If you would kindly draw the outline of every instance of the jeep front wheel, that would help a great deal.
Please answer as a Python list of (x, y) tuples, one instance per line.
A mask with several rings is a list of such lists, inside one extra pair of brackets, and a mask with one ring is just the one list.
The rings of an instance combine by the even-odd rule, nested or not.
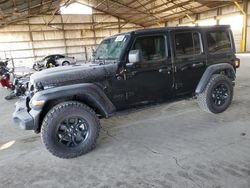
[(233, 86), (232, 82), (227, 76), (219, 74), (214, 74), (210, 79), (210, 80), (205, 89), (202, 93), (197, 96), (199, 105), (204, 111), (212, 113), (220, 113), (224, 111), (228, 108), (232, 101), (233, 95)]
[(97, 118), (95, 113), (92, 109), (85, 105), (81, 103), (73, 101), (68, 102), (64, 102), (57, 105), (50, 110), (45, 117), (42, 124), (41, 133), (41, 137), (44, 144), (48, 151), (54, 155), (61, 158), (74, 158), (84, 154), (90, 151), (95, 147), (96, 141), (99, 135), (100, 127), (99, 119)]

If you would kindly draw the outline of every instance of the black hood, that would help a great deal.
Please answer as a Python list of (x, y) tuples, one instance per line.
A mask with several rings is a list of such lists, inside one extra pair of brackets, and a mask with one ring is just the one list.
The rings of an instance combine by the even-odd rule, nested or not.
[(99, 65), (93, 64), (87, 63), (89, 64), (81, 65), (76, 65), (59, 67), (47, 69), (36, 73), (32, 75), (30, 80), (31, 84), (42, 84), (43, 87), (56, 86), (60, 86), (72, 84), (83, 83), (91, 83), (105, 80), (106, 79), (115, 75), (117, 68), (117, 64)]

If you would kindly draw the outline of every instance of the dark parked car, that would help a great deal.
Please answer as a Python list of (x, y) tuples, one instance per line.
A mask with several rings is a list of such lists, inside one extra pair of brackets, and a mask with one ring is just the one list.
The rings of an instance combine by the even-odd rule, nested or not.
[(33, 130), (37, 133), (41, 132), (41, 138), (46, 147), (53, 155), (63, 158), (73, 158), (89, 152), (95, 146), (100, 130), (99, 118), (103, 117), (108, 118), (120, 110), (130, 108), (147, 103), (155, 103), (182, 96), (196, 95), (200, 106), (203, 110), (213, 113), (220, 113), (226, 110), (232, 101), (235, 72), (240, 63), (235, 54), (235, 47), (232, 33), (229, 26), (217, 26), (213, 27), (188, 27), (145, 29), (116, 35), (105, 39), (99, 46), (91, 63), (81, 66), (59, 67), (32, 74), (29, 87), (30, 96), (16, 104), (16, 110), (13, 116), (15, 123), (26, 130)]

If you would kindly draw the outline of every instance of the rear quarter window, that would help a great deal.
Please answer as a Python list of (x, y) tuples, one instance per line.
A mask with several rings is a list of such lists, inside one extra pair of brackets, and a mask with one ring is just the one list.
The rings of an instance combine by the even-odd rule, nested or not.
[(208, 49), (209, 53), (218, 53), (232, 50), (232, 46), (230, 36), (228, 31), (212, 31), (207, 33), (207, 37)]

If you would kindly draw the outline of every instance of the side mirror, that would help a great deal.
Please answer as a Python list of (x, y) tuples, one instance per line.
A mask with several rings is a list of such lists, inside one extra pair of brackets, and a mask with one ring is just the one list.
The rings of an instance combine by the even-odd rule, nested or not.
[(129, 63), (133, 63), (133, 64), (141, 62), (142, 58), (141, 50), (132, 50), (129, 52), (128, 61), (129, 59)]

